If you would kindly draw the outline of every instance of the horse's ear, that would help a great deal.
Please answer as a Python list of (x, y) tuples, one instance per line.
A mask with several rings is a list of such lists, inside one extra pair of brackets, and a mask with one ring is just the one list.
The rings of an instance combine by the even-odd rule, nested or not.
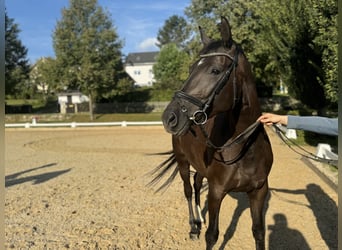
[(210, 43), (211, 39), (207, 36), (205, 32), (202, 28), (203, 27), (199, 26), (200, 36), (201, 36), (201, 40), (204, 46), (208, 45)]
[(223, 43), (224, 46), (228, 48), (230, 48), (231, 47), (233, 42), (232, 38), (231, 29), (228, 21), (225, 17), (221, 16), (221, 19), (220, 30)]

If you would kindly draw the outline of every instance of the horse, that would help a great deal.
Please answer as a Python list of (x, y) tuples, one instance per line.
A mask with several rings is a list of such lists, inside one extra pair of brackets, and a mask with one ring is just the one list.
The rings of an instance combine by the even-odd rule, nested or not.
[[(249, 198), (252, 221), (252, 232), (257, 250), (265, 249), (264, 203), (268, 194), (268, 178), (273, 162), (273, 155), (271, 145), (263, 125), (256, 119), (262, 114), (250, 65), (240, 45), (233, 40), (229, 22), (225, 17), (221, 17), (220, 29), (221, 39), (213, 40), (206, 35), (203, 29), (199, 27), (201, 39), (203, 46), (198, 58), (190, 68), (189, 76), (180, 90), (176, 91), (173, 98), (162, 113), (162, 120), (165, 130), (172, 134), (172, 151), (168, 152), (170, 156), (150, 173), (156, 176), (150, 183), (156, 183), (169, 171), (173, 169), (172, 173), (159, 190), (168, 186), (179, 173), (183, 182), (184, 193), (188, 204), (190, 229), (190, 238), (198, 238), (201, 231), (201, 226), (204, 221), (201, 214), (200, 199), (200, 193), (203, 179), (206, 178), (208, 187), (208, 205), (209, 223), (205, 236), (207, 250), (212, 249), (218, 240), (219, 232), (219, 214), (222, 201), (226, 194), (230, 192), (246, 192)], [(192, 203), (191, 166), (195, 169), (194, 180), (195, 210)]]

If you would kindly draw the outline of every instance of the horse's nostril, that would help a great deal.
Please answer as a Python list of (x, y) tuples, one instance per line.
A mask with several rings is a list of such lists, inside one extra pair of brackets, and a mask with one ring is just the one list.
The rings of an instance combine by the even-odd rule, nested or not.
[(171, 112), (168, 119), (168, 125), (171, 127), (175, 127), (177, 125), (178, 121), (176, 114), (173, 112)]

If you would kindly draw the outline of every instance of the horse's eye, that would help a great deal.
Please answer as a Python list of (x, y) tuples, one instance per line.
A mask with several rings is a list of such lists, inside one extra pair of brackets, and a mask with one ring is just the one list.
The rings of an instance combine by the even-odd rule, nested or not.
[(220, 70), (219, 70), (215, 68), (214, 68), (211, 70), (211, 74), (218, 75), (221, 73)]

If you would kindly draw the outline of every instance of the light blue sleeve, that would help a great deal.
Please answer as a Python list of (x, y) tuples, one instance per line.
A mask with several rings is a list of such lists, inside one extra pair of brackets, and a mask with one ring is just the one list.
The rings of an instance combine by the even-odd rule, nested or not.
[(289, 115), (288, 117), (288, 121), (287, 128), (292, 129), (296, 129), (309, 131), (318, 133), (323, 134), (338, 136), (338, 118), (331, 118), (316, 116), (295, 116)]

